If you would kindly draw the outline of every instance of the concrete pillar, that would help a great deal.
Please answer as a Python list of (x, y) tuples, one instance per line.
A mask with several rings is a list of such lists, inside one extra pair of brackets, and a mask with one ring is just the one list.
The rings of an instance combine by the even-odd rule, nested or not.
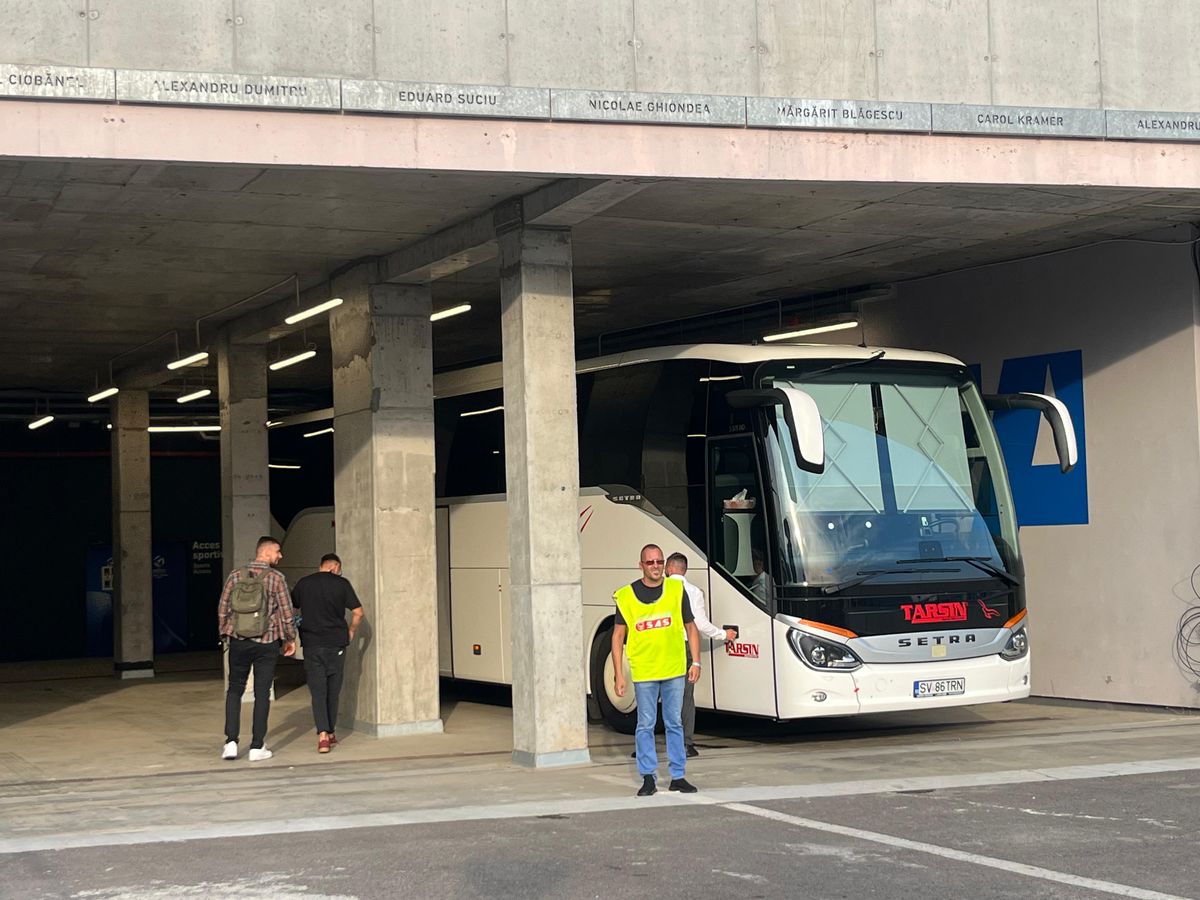
[(582, 623), (581, 568), (578, 529), (579, 486), (571, 243), (568, 230), (521, 226), (500, 235), (503, 368), (510, 577), (511, 629), (516, 650), (513, 654), (514, 762), (542, 768), (588, 762)]
[[(253, 559), (258, 538), (271, 533), (268, 434), (266, 426), (268, 398), (266, 345), (234, 344), (224, 332), (217, 338), (217, 363), (219, 408), (222, 536), (222, 560), (225, 574)], [(253, 702), (254, 679), (251, 671), (242, 700), (245, 704)], [(228, 650), (223, 658), (226, 683), (228, 678)]]
[(124, 679), (153, 677), (153, 625), (151, 523), (151, 499), (148, 392), (127, 390), (115, 395), (111, 401), (112, 434), (113, 548), (114, 599), (113, 604), (114, 650), (114, 670), (117, 677)]
[(271, 532), (268, 456), (267, 409), (267, 361), (265, 345), (232, 344), (223, 333), (217, 340), (217, 364), (220, 426), (220, 448), (222, 511), (222, 556), (225, 573), (253, 559), (256, 539)]
[(364, 621), (347, 661), (342, 707), (354, 717), (354, 729), (381, 737), (442, 731), (439, 703), (432, 365), (431, 300), (429, 286), (373, 284), (374, 267), (364, 266), (335, 281), (334, 290), (345, 302), (331, 313), (330, 331), (333, 360), (335, 529), (337, 551), (364, 607)]

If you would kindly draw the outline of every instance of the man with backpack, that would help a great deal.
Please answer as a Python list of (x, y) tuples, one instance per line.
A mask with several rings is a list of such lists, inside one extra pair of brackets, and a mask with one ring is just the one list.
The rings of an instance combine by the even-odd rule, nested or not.
[(280, 649), (285, 657), (295, 653), (294, 613), (285, 578), (275, 568), (282, 558), (279, 541), (266, 535), (257, 541), (255, 558), (249, 565), (232, 570), (225, 583), (218, 607), (219, 632), (228, 642), (228, 687), (226, 695), (225, 742), (221, 758), (229, 760), (237, 759), (240, 728), (241, 701), (251, 669), (254, 675), (254, 702), (252, 736), (248, 759), (256, 762), (271, 758), (272, 752), (265, 745), (270, 703), (270, 694)]

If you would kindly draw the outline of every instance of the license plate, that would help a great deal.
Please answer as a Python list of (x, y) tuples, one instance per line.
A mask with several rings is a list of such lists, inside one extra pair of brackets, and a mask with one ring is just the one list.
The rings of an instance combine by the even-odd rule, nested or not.
[(965, 693), (965, 678), (949, 678), (945, 679), (914, 680), (913, 693), (914, 698), (960, 695)]

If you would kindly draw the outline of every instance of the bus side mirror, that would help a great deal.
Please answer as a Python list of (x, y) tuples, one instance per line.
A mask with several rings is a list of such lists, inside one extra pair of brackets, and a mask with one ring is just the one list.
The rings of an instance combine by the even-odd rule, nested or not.
[(1003, 395), (985, 395), (983, 399), (988, 409), (997, 410), (1031, 409), (1040, 411), (1052, 429), (1061, 472), (1066, 474), (1078, 463), (1078, 451), (1074, 426), (1069, 410), (1060, 400), (1043, 394), (1023, 392)]
[(780, 406), (791, 435), (791, 440), (797, 463), (802, 470), (821, 475), (825, 469), (825, 459), (822, 420), (815, 400), (804, 391), (791, 387), (770, 387), (772, 388), (732, 390), (725, 395), (726, 402), (733, 408), (744, 408), (770, 406)]

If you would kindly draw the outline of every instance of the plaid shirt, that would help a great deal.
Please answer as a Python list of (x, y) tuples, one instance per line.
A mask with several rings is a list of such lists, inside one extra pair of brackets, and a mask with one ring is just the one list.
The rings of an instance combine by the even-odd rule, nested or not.
[[(264, 643), (269, 643), (277, 640), (290, 641), (295, 639), (294, 613), (285, 577), (265, 563), (251, 562), (247, 567), (264, 570), (264, 586), (268, 609), (268, 627), (261, 636), (249, 639)], [(234, 615), (232, 609), (232, 587), (240, 580), (241, 568), (232, 571), (226, 580), (218, 606), (219, 632), (221, 636), (234, 637)]]

